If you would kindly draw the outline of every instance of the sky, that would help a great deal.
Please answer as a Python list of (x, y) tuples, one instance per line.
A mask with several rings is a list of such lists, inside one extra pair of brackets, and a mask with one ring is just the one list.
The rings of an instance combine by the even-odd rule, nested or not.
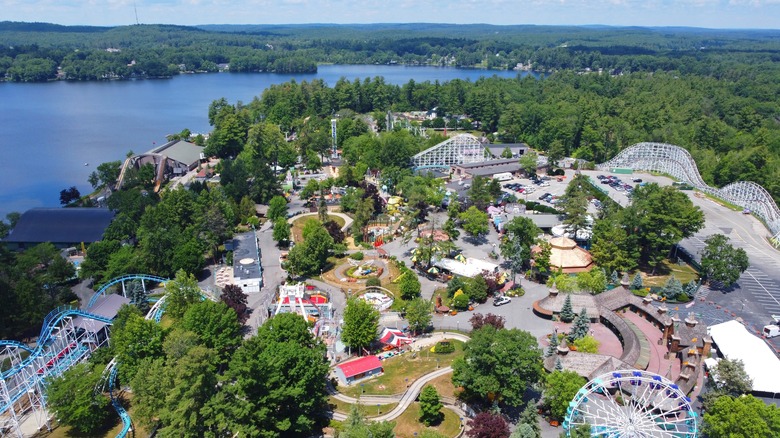
[(597, 24), (621, 26), (685, 26), (715, 28), (752, 28), (775, 29), (780, 28), (780, 0), (0, 0), (0, 21), (47, 22), (68, 25), (126, 25), (135, 23), (137, 10), (138, 22), (145, 24), (177, 24), (181, 25), (218, 24), (389, 23), (483, 23), (500, 25), (519, 24), (552, 25), (582, 25)]

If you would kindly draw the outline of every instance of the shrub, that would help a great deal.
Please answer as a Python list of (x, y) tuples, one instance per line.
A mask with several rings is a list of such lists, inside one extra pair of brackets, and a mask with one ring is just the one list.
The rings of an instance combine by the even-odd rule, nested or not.
[(683, 302), (687, 302), (691, 300), (691, 299), (685, 292), (681, 293), (676, 297), (676, 301)]
[(518, 287), (510, 290), (506, 293), (507, 296), (512, 297), (522, 297), (525, 293), (524, 289), (522, 287)]
[(449, 341), (440, 341), (430, 350), (437, 354), (449, 354), (455, 351), (455, 347), (453, 343)]
[(360, 251), (353, 253), (350, 256), (351, 259), (355, 260), (360, 261), (364, 259), (364, 253)]
[(381, 282), (379, 278), (373, 277), (371, 278), (369, 278), (366, 282), (366, 286), (370, 287), (377, 286), (381, 286)]
[(464, 310), (468, 308), (470, 299), (469, 300), (469, 296), (464, 293), (456, 294), (451, 301), (452, 307), (459, 310)]
[(579, 351), (587, 353), (597, 353), (600, 345), (599, 341), (589, 335), (587, 335), (582, 338), (576, 340), (572, 343), (577, 349)]
[(649, 293), (649, 291), (648, 290), (643, 288), (644, 289), (633, 289), (632, 292), (635, 295), (642, 298), (646, 297)]

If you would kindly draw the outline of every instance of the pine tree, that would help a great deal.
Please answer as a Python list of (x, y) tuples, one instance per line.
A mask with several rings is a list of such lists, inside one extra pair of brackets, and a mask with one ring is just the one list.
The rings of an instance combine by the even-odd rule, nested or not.
[(691, 280), (685, 287), (685, 292), (689, 297), (693, 297), (697, 291), (699, 287), (699, 283), (697, 281)]
[(643, 281), (640, 272), (637, 272), (634, 277), (631, 283), (631, 289), (637, 290), (642, 288), (643, 286)]
[(129, 286), (129, 290), (126, 294), (130, 297), (131, 303), (135, 305), (144, 315), (148, 312), (150, 308), (147, 296), (142, 286), (139, 281), (132, 281)]
[(546, 350), (545, 351), (545, 357), (548, 357), (553, 355), (557, 352), (556, 351), (558, 345), (558, 339), (557, 332), (553, 332), (548, 346)]
[(574, 340), (583, 338), (588, 334), (590, 321), (585, 308), (584, 307), (574, 321), (574, 323), (569, 333), (568, 339), (570, 343), (574, 341)]
[(619, 275), (617, 271), (615, 270), (613, 270), (610, 278), (611, 284), (616, 285), (619, 283)]
[(559, 357), (558, 359), (557, 357), (555, 364), (555, 370), (558, 371), (563, 371), (563, 367), (561, 362)]
[(560, 313), (560, 317), (561, 321), (568, 323), (574, 319), (575, 315), (572, 308), (571, 298), (571, 294), (567, 294), (565, 301)]
[(662, 296), (666, 297), (668, 299), (675, 299), (684, 292), (682, 284), (673, 274), (668, 280), (661, 291)]

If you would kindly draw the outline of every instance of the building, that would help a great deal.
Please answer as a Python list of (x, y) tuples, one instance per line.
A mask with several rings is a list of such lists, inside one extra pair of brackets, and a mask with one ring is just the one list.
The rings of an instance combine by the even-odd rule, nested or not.
[(517, 158), (525, 154), (531, 147), (524, 143), (513, 143), (509, 144), (489, 144), (485, 146), (494, 158), (501, 158), (502, 154), (508, 147), (512, 155), (512, 158)]
[[(115, 318), (122, 305), (132, 302), (127, 298), (118, 294), (109, 294), (98, 298), (94, 304), (89, 310), (90, 313), (111, 319)], [(77, 330), (82, 329), (96, 337), (96, 341), (98, 346), (108, 339), (109, 335), (108, 324), (103, 322), (78, 316), (73, 319), (73, 325)]]
[(776, 397), (780, 392), (780, 380), (777, 375), (780, 368), (780, 361), (765, 341), (749, 332), (743, 324), (736, 320), (732, 320), (711, 326), (708, 330), (719, 353), (731, 360), (739, 360), (743, 362), (745, 371), (752, 380), (752, 391), (760, 396)]
[(41, 243), (50, 242), (58, 248), (78, 247), (101, 240), (104, 232), (114, 218), (115, 213), (111, 210), (98, 208), (36, 208), (27, 211), (21, 215), (15, 227), (3, 241), (11, 250), (22, 250)]
[(380, 360), (374, 355), (370, 355), (348, 362), (336, 366), (335, 372), (340, 381), (344, 384), (350, 384), (362, 379), (374, 376), (383, 372), (382, 366)]
[[(567, 274), (590, 271), (595, 267), (590, 252), (578, 246), (575, 241), (566, 237), (556, 237), (549, 240), (551, 246), (550, 257), (550, 266), (558, 269)], [(533, 253), (537, 253), (542, 250), (538, 246), (531, 249)]]
[(122, 167), (116, 186), (117, 190), (122, 187), (127, 169), (131, 167), (138, 169), (146, 165), (153, 165), (155, 173), (155, 192), (159, 191), (164, 180), (183, 175), (189, 171), (195, 169), (200, 162), (206, 158), (203, 153), (204, 147), (188, 142), (180, 140), (173, 140), (144, 153), (127, 158)]
[(504, 173), (510, 173), (514, 174), (519, 172), (521, 168), (519, 160), (512, 158), (507, 159), (499, 159), (480, 162), (468, 163), (453, 165), (453, 173), (460, 178), (472, 178), (476, 176), (488, 177), (492, 177), (497, 174)]
[(259, 293), (262, 286), (262, 270), (260, 260), (259, 244), (254, 231), (235, 235), (232, 242), (233, 258), (233, 279), (232, 284), (240, 286), (245, 293)]

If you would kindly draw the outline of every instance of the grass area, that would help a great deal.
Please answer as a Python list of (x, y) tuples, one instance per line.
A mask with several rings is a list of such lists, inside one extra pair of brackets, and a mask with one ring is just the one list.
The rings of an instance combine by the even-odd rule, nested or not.
[(645, 287), (658, 286), (664, 286), (665, 284), (672, 274), (682, 283), (686, 284), (692, 280), (696, 280), (700, 277), (696, 270), (687, 264), (681, 265), (665, 260), (663, 263), (663, 267), (656, 271), (661, 275), (649, 275), (643, 272), (642, 273), (643, 282)]
[(702, 196), (715, 202), (721, 205), (734, 211), (742, 212), (743, 208), (722, 199), (711, 195), (707, 193), (703, 192), (697, 191), (697, 196)]
[(440, 411), (443, 413), (443, 419), (438, 425), (427, 427), (423, 424), (419, 422), (420, 410), (419, 403), (415, 402), (409, 406), (409, 407), (401, 416), (394, 420), (397, 424), (394, 430), (396, 438), (412, 438), (419, 435), (425, 430), (432, 430), (448, 437), (455, 437), (460, 430), (460, 420), (459, 416), (449, 409), (444, 408)]
[(440, 397), (449, 397), (456, 398), (456, 388), (452, 382), (452, 374), (446, 374), (435, 379), (429, 382), (428, 385), (433, 386), (437, 391)]
[(457, 358), (463, 356), (463, 342), (452, 340), (456, 350), (449, 354), (440, 354), (430, 353), (429, 349), (425, 349), (421, 352), (407, 353), (383, 361), (384, 372), (381, 376), (349, 386), (339, 386), (339, 391), (349, 396), (356, 397), (362, 393), (377, 395), (389, 395), (403, 393), (416, 379), (437, 369), (437, 365), (441, 367), (449, 366)]
[[(398, 403), (381, 404), (378, 408), (376, 404), (370, 405), (359, 403), (358, 404), (364, 413), (366, 417), (372, 417), (388, 413), (398, 405)], [(333, 410), (349, 415), (353, 404), (344, 402), (332, 397), (329, 397), (329, 404)]]
[[(303, 216), (293, 221), (291, 231), (292, 237), (294, 242), (298, 242), (302, 241), (302, 234), (303, 228), (306, 222), (310, 220), (314, 220), (319, 222), (318, 215), (311, 215), (309, 216)], [(329, 220), (333, 220), (335, 222), (341, 227), (345, 226), (345, 221), (342, 217), (333, 215), (328, 215)]]

